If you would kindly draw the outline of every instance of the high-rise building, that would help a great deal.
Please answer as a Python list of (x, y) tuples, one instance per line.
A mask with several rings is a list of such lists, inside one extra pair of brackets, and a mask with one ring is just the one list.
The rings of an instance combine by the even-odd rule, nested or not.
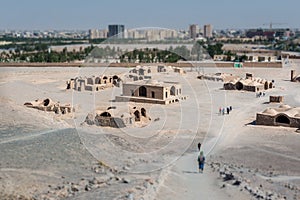
[(197, 24), (192, 24), (191, 26), (190, 24), (189, 30), (190, 38), (194, 39), (198, 37), (197, 36), (199, 28)]
[(113, 36), (117, 38), (124, 38), (124, 34), (125, 26), (123, 25), (109, 25), (108, 28), (108, 36), (111, 37)]
[(89, 32), (89, 38), (91, 39), (106, 38), (107, 38), (107, 35), (108, 31), (104, 29), (102, 30), (94, 29), (90, 29)]
[(213, 36), (212, 33), (212, 25), (210, 24), (206, 24), (208, 25), (204, 25), (204, 37), (209, 38), (211, 38)]

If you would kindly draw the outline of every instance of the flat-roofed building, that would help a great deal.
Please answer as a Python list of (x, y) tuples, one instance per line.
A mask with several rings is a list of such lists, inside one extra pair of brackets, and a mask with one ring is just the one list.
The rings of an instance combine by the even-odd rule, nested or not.
[(208, 24), (204, 25), (204, 36), (205, 38), (209, 38), (213, 37), (212, 30), (213, 32), (213, 28), (211, 24)]
[(197, 24), (193, 24), (189, 26), (189, 30), (190, 38), (194, 39), (198, 37), (197, 36), (199, 28)]
[(128, 101), (144, 103), (159, 104), (169, 104), (173, 103), (178, 102), (181, 100), (185, 100), (186, 98), (187, 97), (182, 95), (182, 90), (181, 86), (182, 85), (177, 82), (160, 82), (155, 80), (143, 81), (138, 81), (126, 83), (123, 83), (122, 87), (123, 94), (120, 96), (116, 96), (116, 101), (120, 102), (124, 101)]
[(277, 126), (284, 126), (289, 127), (300, 128), (300, 107), (292, 107), (288, 105), (281, 105), (277, 108), (268, 108), (262, 112), (261, 113), (257, 113), (256, 118), (256, 124), (258, 125)]
[(108, 35), (109, 37), (113, 37), (113, 36), (117, 38), (124, 38), (125, 25), (124, 27), (124, 25), (120, 25), (114, 24), (116, 25), (109, 25), (108, 28)]

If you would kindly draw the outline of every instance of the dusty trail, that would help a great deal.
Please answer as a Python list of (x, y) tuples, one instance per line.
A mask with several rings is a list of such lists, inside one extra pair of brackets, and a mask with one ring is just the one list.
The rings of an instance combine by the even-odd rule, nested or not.
[(230, 189), (223, 189), (218, 185), (217, 174), (211, 171), (211, 169), (207, 166), (205, 166), (204, 173), (199, 173), (197, 167), (197, 159), (198, 151), (193, 153), (187, 154), (182, 157), (177, 161), (166, 179), (162, 184), (158, 193), (155, 199), (168, 199), (172, 200), (191, 199), (197, 199), (214, 200), (218, 199), (227, 200), (238, 200), (249, 199), (249, 197), (244, 194), (234, 190)]

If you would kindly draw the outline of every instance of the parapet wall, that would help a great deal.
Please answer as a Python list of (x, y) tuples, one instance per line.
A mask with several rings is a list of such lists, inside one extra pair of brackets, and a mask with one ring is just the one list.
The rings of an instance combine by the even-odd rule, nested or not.
[(283, 114), (278, 114), (274, 116), (266, 115), (261, 113), (257, 113), (256, 118), (256, 125), (276, 126), (284, 126), (289, 127), (300, 128), (300, 118), (289, 117), (287, 116), (290, 122), (289, 124), (285, 124), (277, 122), (276, 121), (276, 117)]
[(264, 68), (282, 68), (282, 63), (280, 62), (244, 62), (243, 65), (243, 67), (252, 67), (257, 68), (255, 67)]
[[(0, 63), (0, 67), (89, 67), (87, 66), (94, 67), (135, 67), (139, 65), (147, 66), (148, 65), (152, 65), (155, 63)], [(219, 68), (226, 67), (234, 67), (234, 62), (207, 62), (191, 63), (187, 61), (188, 62), (178, 63), (156, 63), (154, 64), (161, 65), (171, 66), (178, 67), (221, 67)], [(242, 67), (250, 67), (271, 68), (282, 68), (282, 63), (278, 62), (244, 62)]]

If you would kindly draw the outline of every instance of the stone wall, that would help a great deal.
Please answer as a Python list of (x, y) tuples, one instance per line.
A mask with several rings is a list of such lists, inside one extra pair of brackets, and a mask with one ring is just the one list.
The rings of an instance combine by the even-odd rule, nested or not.
[(291, 127), (300, 128), (300, 119), (298, 118), (290, 118), (290, 125)]
[(271, 103), (279, 103), (283, 102), (283, 96), (270, 96), (269, 101)]
[(300, 118), (297, 118), (289, 117), (285, 115), (290, 121), (290, 124), (285, 124), (276, 122), (276, 118), (282, 114), (274, 115), (276, 116), (265, 115), (261, 113), (257, 113), (256, 118), (256, 125), (276, 126), (285, 126), (289, 127), (300, 128)]
[(262, 113), (257, 113), (256, 118), (256, 125), (261, 125), (274, 126), (275, 124), (275, 120), (273, 116), (261, 114)]
[(122, 119), (121, 118), (113, 117), (108, 117), (96, 116), (95, 119), (95, 125), (100, 126), (109, 127), (118, 128), (122, 128), (126, 127)]

